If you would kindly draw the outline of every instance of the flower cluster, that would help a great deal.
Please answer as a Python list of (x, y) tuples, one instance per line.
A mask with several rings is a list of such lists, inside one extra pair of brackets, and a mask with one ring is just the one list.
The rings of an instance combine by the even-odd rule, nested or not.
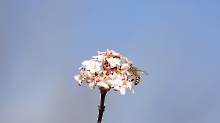
[(82, 63), (82, 67), (79, 68), (80, 72), (80, 74), (75, 76), (75, 78), (78, 82), (78, 83), (81, 87), (82, 82), (85, 81), (88, 83), (91, 89), (94, 89), (95, 87), (96, 86), (103, 89), (110, 90), (110, 88), (112, 88), (116, 91), (120, 91), (120, 93), (124, 95), (125, 93), (125, 89), (127, 88), (131, 90), (134, 94), (132, 79), (131, 78), (132, 75), (128, 72), (128, 69), (132, 66), (132, 62), (127, 60), (127, 58), (122, 56), (118, 53), (117, 53), (112, 50), (108, 50), (108, 48), (106, 52), (99, 52), (98, 50), (98, 56), (93, 56), (92, 60), (87, 60), (83, 62)]

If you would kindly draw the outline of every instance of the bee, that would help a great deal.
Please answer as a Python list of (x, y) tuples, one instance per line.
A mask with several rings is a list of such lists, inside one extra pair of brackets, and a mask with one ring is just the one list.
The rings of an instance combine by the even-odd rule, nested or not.
[(136, 85), (140, 82), (141, 74), (140, 76), (139, 72), (143, 74), (148, 75), (148, 73), (144, 71), (137, 69), (139, 68), (134, 67), (130, 67), (128, 70), (129, 73), (135, 77), (130, 81), (134, 81), (134, 85)]

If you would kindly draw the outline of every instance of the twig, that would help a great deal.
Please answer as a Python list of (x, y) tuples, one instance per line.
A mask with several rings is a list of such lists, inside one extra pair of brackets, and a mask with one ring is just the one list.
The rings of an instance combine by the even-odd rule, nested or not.
[(99, 111), (97, 123), (101, 123), (103, 115), (105, 108), (104, 104), (106, 95), (109, 90), (101, 89), (100, 90), (101, 98), (99, 106), (98, 104), (98, 109)]

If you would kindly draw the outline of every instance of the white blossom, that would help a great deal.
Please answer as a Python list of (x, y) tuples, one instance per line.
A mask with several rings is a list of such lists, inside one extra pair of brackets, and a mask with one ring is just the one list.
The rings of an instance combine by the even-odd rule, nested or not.
[(113, 68), (117, 66), (118, 65), (120, 65), (120, 59), (116, 58), (107, 58), (109, 59), (105, 59), (109, 62), (111, 68)]
[(98, 51), (98, 55), (97, 56), (93, 56), (91, 60), (87, 60), (83, 62), (82, 61), (82, 65), (79, 69), (81, 74), (75, 76), (75, 80), (78, 81), (78, 84), (81, 85), (83, 81), (87, 81), (85, 82), (88, 83), (90, 88), (94, 89), (96, 85), (99, 88), (103, 88), (108, 90), (112, 87), (115, 91), (119, 91), (123, 96), (125, 93), (127, 88), (131, 90), (134, 94), (133, 84), (132, 79), (130, 74), (127, 70), (132, 66), (132, 62), (130, 61), (125, 57), (124, 57), (112, 50), (107, 50), (106, 52), (102, 52)]

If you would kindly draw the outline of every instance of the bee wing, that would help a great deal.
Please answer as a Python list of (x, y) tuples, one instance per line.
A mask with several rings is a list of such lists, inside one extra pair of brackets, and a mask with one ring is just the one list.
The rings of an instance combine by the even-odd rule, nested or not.
[(140, 70), (138, 71), (143, 74), (149, 75), (147, 72)]

